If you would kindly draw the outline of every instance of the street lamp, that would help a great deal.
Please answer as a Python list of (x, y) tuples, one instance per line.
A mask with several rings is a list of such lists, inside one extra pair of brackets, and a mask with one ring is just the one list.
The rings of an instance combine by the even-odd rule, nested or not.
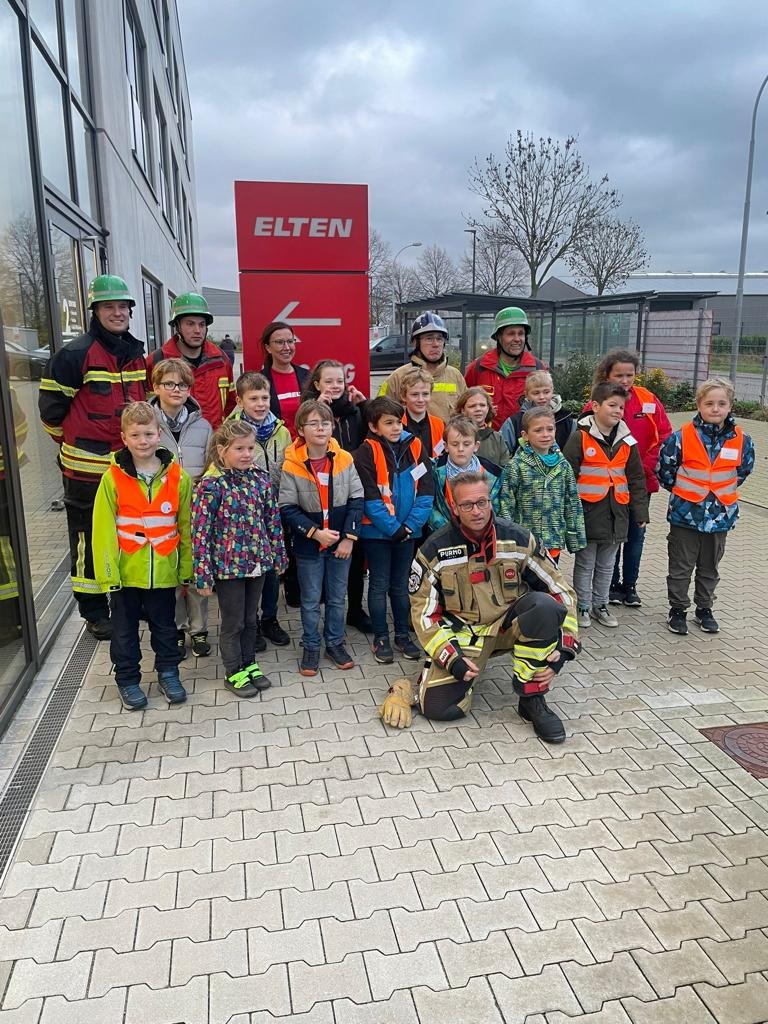
[(742, 312), (745, 268), (751, 196), (752, 179), (754, 156), (756, 119), (758, 107), (762, 94), (768, 83), (768, 74), (762, 82), (757, 94), (752, 115), (748, 160), (746, 187), (741, 242), (741, 246), (736, 299), (736, 320), (734, 341), (732, 346), (731, 367), (731, 376), (734, 387), (736, 387), (738, 359), (742, 330)]
[(394, 334), (396, 331), (396, 302), (395, 281), (394, 272), (395, 264), (399, 256), (407, 249), (413, 247), (420, 247), (423, 243), (420, 241), (415, 241), (404, 246), (396, 253), (391, 263), (392, 283), (392, 322), (391, 329)]
[(470, 233), (473, 235), (472, 250), (472, 288), (471, 288), (473, 295), (476, 291), (476, 243), (477, 229), (473, 228), (464, 229), (465, 233)]

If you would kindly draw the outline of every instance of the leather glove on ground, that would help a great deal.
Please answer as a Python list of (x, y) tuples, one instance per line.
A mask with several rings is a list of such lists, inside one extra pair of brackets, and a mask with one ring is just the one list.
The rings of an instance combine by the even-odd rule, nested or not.
[(379, 713), (384, 723), (396, 728), (406, 728), (410, 726), (412, 721), (412, 705), (415, 699), (411, 682), (405, 678), (401, 678), (394, 681), (388, 692), (387, 696), (379, 709)]
[(557, 646), (557, 650), (561, 653), (559, 661), (549, 664), (556, 674), (570, 661), (574, 659), (581, 651), (581, 644), (579, 640), (571, 635), (561, 631)]

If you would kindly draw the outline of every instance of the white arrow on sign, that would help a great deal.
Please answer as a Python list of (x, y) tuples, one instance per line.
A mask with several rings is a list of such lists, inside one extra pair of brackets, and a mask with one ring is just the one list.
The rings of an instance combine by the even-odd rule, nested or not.
[(341, 326), (341, 318), (311, 318), (291, 317), (292, 312), (299, 306), (299, 300), (288, 302), (282, 311), (277, 314), (274, 318), (275, 321), (281, 321), (286, 323), (293, 327), (298, 326), (313, 326), (334, 327)]

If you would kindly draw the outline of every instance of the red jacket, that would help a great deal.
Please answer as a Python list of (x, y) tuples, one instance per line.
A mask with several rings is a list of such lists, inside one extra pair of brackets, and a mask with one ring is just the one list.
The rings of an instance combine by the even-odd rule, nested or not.
[(486, 352), (483, 356), (470, 363), (464, 374), (467, 387), (482, 386), (490, 396), (497, 411), (492, 424), (494, 429), (498, 430), (504, 421), (518, 412), (525, 389), (525, 380), (528, 374), (536, 370), (548, 369), (546, 364), (538, 360), (527, 347), (523, 352), (518, 366), (505, 378), (498, 368), (499, 357), (498, 349)]
[[(215, 431), (235, 407), (236, 399), (232, 365), (227, 357), (217, 346), (206, 340), (204, 344), (202, 359), (196, 367), (186, 359), (194, 377), (194, 383), (190, 393), (201, 407), (203, 418), (209, 422)], [(153, 367), (159, 362), (168, 358), (184, 359), (174, 337), (166, 342), (161, 349), (153, 352), (147, 357), (148, 371), (148, 390), (152, 390), (151, 378)]]

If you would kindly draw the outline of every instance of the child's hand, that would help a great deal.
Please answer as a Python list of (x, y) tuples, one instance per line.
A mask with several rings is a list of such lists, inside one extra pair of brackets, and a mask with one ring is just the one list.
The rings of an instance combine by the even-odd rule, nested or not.
[(353, 547), (353, 540), (346, 538), (340, 542), (334, 553), (335, 558), (346, 559), (350, 557)]
[(333, 400), (332, 397), (328, 391), (320, 391), (318, 395), (318, 400), (322, 401), (330, 406)]
[(211, 587), (203, 586), (205, 587), (199, 587), (199, 585), (196, 589), (199, 596), (204, 597), (211, 597), (213, 592)]
[(317, 531), (312, 535), (312, 539), (317, 540), (323, 548), (332, 546), (334, 544), (339, 540), (340, 535), (339, 531), (328, 529), (322, 529)]
[(350, 383), (347, 390), (349, 399), (353, 405), (358, 405), (366, 401), (365, 394)]
[(635, 525), (637, 525), (637, 527), (641, 529), (646, 527), (647, 525), (647, 523), (643, 522), (639, 522)]

